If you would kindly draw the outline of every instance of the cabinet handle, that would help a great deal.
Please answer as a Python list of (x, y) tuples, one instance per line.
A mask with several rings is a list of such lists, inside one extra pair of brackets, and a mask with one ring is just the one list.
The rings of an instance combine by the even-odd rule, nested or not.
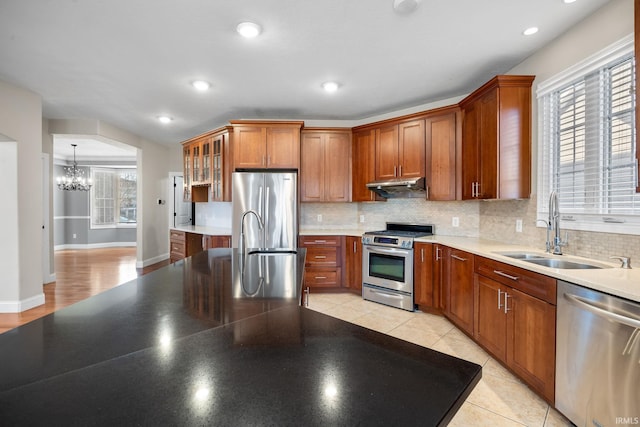
[(505, 273), (501, 271), (495, 270), (493, 272), (498, 275), (512, 280), (516, 281), (520, 278), (517, 276), (513, 276)]
[(507, 312), (511, 310), (512, 309), (508, 308), (508, 298), (510, 298), (510, 297), (507, 292), (504, 292), (504, 313), (507, 314)]
[(435, 258), (436, 261), (440, 260), (441, 258), (439, 254), (439, 253), (441, 249), (438, 247), (436, 247), (436, 251)]
[(424, 263), (424, 248), (421, 248), (421, 262)]
[(265, 166), (266, 165), (265, 162), (265, 156), (262, 156), (262, 165)]
[[(498, 310), (500, 310), (502, 308), (501, 297), (502, 292), (499, 288), (498, 291)], [(506, 292), (505, 293), (506, 295)]]
[(325, 276), (316, 276), (313, 278), (318, 279), (327, 279), (327, 277)]
[(450, 257), (459, 261), (466, 262), (467, 260), (466, 258), (462, 258), (458, 256), (454, 255), (450, 255), (452, 256)]
[(316, 256), (313, 258), (320, 259), (326, 259), (326, 256)]
[(355, 240), (353, 243), (353, 253), (357, 253), (357, 245)]

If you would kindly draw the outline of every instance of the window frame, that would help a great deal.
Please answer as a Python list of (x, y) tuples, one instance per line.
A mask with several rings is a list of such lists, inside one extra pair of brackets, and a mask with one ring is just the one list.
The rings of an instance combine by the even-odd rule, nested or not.
[[(137, 191), (138, 178), (137, 175), (137, 168), (129, 166), (108, 166), (91, 166), (90, 174), (94, 184), (90, 190), (89, 205), (90, 210), (89, 215), (90, 229), (116, 229), (120, 228), (124, 229), (137, 227), (137, 193), (136, 196), (136, 222), (121, 222), (115, 219), (119, 217), (120, 210), (119, 189), (119, 176), (122, 170), (131, 170), (136, 172), (136, 193)], [(94, 174), (96, 171), (101, 172), (105, 172), (113, 174), (114, 178), (113, 188), (114, 198), (114, 204), (113, 208), (114, 212), (114, 222), (106, 224), (94, 224), (95, 183)]]
[[(537, 186), (537, 227), (545, 227), (543, 220), (548, 222), (548, 196), (552, 188), (554, 180), (553, 173), (558, 170), (558, 163), (555, 167), (550, 163), (559, 161), (559, 157), (555, 158), (549, 153), (553, 151), (550, 141), (552, 137), (545, 124), (547, 106), (545, 97), (564, 88), (589, 75), (605, 67), (634, 54), (634, 40), (631, 34), (560, 73), (539, 84), (537, 90), (538, 114), (538, 150), (537, 169), (538, 173)], [(561, 229), (640, 235), (640, 214), (631, 214), (573, 213), (565, 213), (561, 212)], [(609, 143), (609, 136), (603, 136), (599, 141), (598, 147), (603, 157), (608, 149), (603, 145)], [(631, 153), (635, 158), (635, 145), (637, 141), (634, 126), (632, 137)], [(600, 181), (598, 189), (608, 191)], [(599, 123), (600, 131), (610, 129)], [(636, 163), (634, 174), (636, 181), (638, 172)], [(599, 196), (598, 204), (607, 198)]]

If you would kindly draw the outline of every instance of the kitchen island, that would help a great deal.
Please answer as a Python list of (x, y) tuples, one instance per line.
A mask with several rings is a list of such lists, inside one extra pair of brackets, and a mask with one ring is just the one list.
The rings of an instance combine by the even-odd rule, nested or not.
[(0, 335), (0, 418), (5, 425), (354, 425), (444, 425), (449, 421), (482, 376), (480, 366), (300, 307), (305, 250), (294, 253), (270, 254), (257, 253), (241, 258), (232, 249), (213, 249), (178, 262)]

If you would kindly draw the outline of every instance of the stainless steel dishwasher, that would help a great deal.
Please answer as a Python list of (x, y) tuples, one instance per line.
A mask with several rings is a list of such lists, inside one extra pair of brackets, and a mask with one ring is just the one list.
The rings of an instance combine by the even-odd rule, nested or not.
[(565, 282), (558, 281), (556, 353), (556, 408), (578, 426), (615, 426), (640, 424), (640, 304)]

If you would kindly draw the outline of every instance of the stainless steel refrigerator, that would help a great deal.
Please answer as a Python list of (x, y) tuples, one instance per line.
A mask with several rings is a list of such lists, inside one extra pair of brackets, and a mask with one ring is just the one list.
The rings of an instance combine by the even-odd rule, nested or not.
[[(232, 177), (232, 247), (237, 248), (239, 244), (242, 222), (244, 222), (244, 248), (267, 248), (288, 249), (292, 250), (297, 248), (298, 222), (297, 172), (260, 172), (233, 172)], [(254, 211), (264, 223), (264, 228), (260, 230), (258, 218), (253, 214), (244, 214), (249, 211)]]

